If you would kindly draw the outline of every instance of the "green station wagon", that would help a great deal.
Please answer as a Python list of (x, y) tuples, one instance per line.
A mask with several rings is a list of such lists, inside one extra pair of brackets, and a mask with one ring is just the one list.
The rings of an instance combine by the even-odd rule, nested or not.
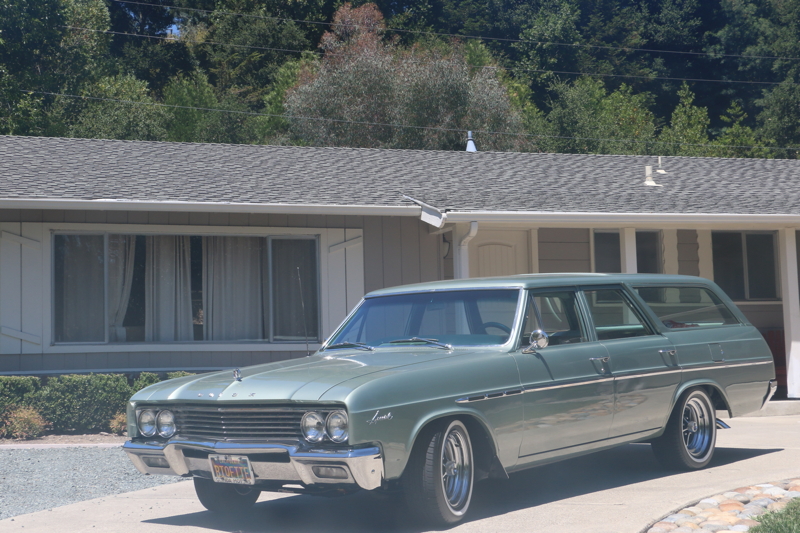
[(153, 385), (137, 393), (129, 402), (127, 454), (142, 473), (192, 476), (200, 502), (210, 511), (235, 512), (253, 505), (261, 491), (291, 491), (309, 494), (341, 494), (357, 490), (404, 492), (411, 509), (429, 522), (445, 525), (460, 521), (469, 508), (476, 480), (507, 477), (511, 472), (632, 442), (650, 442), (658, 459), (669, 468), (696, 469), (706, 466), (713, 456), (717, 427), (727, 427), (715, 417), (718, 409), (733, 417), (759, 410), (775, 391), (773, 358), (761, 335), (714, 283), (697, 277), (656, 275), (550, 274), (434, 282), (370, 292), (315, 354), (306, 358), (180, 378)]

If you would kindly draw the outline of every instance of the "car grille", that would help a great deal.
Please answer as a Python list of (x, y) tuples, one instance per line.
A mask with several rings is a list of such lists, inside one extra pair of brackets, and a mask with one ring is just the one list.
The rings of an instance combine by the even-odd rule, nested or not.
[(241, 405), (237, 406), (170, 406), (176, 418), (178, 438), (217, 441), (288, 440), (296, 440), (301, 438), (300, 424), (304, 413), (315, 408), (289, 406)]

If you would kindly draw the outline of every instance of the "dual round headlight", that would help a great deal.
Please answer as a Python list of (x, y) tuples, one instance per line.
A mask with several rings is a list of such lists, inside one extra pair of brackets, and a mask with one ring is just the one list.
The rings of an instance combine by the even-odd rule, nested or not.
[(157, 434), (164, 438), (169, 438), (175, 434), (176, 428), (174, 414), (168, 410), (163, 410), (157, 411), (153, 409), (146, 409), (138, 412), (137, 423), (138, 429), (141, 434), (146, 437), (151, 437)]
[(317, 412), (307, 412), (303, 417), (301, 423), (302, 432), (306, 440), (313, 443), (318, 443), (323, 441), (326, 436), (334, 443), (341, 443), (346, 441), (348, 437), (348, 417), (345, 411), (338, 410), (330, 413), (325, 417), (321, 414)]

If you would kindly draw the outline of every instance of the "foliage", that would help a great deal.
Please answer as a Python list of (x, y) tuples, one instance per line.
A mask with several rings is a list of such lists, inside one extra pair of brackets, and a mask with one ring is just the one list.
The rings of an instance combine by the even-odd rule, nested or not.
[(123, 435), (127, 430), (127, 417), (126, 412), (122, 411), (113, 416), (109, 422), (109, 429), (112, 434), (117, 435)]
[(327, 52), (315, 69), (307, 68), (301, 73), (299, 86), (288, 94), (286, 104), (292, 133), (303, 143), (319, 145), (404, 148), (411, 149), (464, 149), (464, 130), (501, 132), (497, 135), (476, 135), (484, 150), (523, 149), (522, 137), (502, 134), (522, 132), (522, 117), (514, 107), (492, 68), (470, 68), (463, 47), (456, 43), (448, 46), (416, 46), (403, 50), (381, 40), (384, 23), (381, 15), (371, 3), (355, 9), (346, 4), (334, 16), (334, 30), (323, 35), (321, 47)]
[(761, 524), (750, 529), (750, 533), (800, 533), (800, 498), (795, 498), (781, 511), (768, 513), (756, 518)]
[(131, 389), (131, 395), (149, 386), (161, 381), (160, 377), (157, 374), (149, 372), (141, 372), (133, 383)]
[(25, 405), (29, 398), (41, 388), (41, 382), (39, 378), (32, 376), (0, 376), (0, 414), (11, 406), (20, 405)]
[(98, 82), (87, 87), (83, 95), (86, 99), (69, 131), (70, 136), (89, 138), (154, 140), (164, 140), (166, 136), (165, 126), (168, 119), (167, 113), (163, 107), (155, 106), (156, 102), (149, 95), (146, 83), (130, 75), (117, 76), (101, 78)]
[(44, 386), (34, 394), (31, 404), (40, 412), (45, 419), (52, 422), (54, 432), (94, 432), (107, 430), (109, 421), (125, 405), (132, 392), (125, 375), (90, 374), (88, 375), (66, 375), (50, 378)]
[(44, 418), (32, 407), (23, 406), (10, 409), (3, 417), (3, 423), (0, 429), (0, 438), (4, 435), (16, 439), (32, 439), (41, 436), (44, 432), (48, 425)]
[(182, 377), (192, 376), (197, 374), (184, 371), (175, 371), (171, 372), (167, 372), (166, 374), (166, 378), (169, 379), (174, 379)]
[(659, 151), (665, 155), (691, 155), (696, 156), (707, 155), (709, 151), (708, 127), (710, 122), (707, 109), (693, 105), (695, 95), (685, 83), (679, 91), (680, 102), (673, 112), (669, 126), (664, 129), (659, 137), (660, 144)]

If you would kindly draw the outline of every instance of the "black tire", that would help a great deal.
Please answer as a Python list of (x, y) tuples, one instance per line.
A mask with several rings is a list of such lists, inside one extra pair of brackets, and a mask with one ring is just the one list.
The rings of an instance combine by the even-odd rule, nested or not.
[(210, 511), (215, 512), (229, 514), (245, 511), (253, 506), (259, 496), (261, 491), (249, 485), (242, 485), (219, 483), (203, 478), (194, 477), (194, 485), (197, 496), (203, 506)]
[(460, 521), (468, 510), (472, 494), (474, 479), (474, 467), (472, 449), (468, 432), (464, 424), (457, 420), (437, 425), (421, 434), (414, 448), (404, 475), (404, 486), (407, 502), (412, 514), (427, 524), (450, 526)]
[(702, 389), (692, 389), (684, 393), (679, 400), (669, 418), (664, 434), (651, 443), (652, 448), (659, 462), (666, 468), (685, 471), (701, 469), (707, 466), (713, 457), (716, 437), (716, 413), (708, 394)]

